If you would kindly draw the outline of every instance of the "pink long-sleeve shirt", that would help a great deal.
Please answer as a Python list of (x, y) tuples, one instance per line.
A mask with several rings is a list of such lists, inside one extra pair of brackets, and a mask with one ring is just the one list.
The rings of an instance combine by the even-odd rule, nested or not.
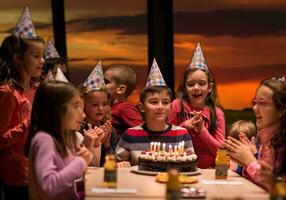
[(32, 88), (23, 92), (20, 91), (11, 87), (7, 84), (5, 84), (0, 86), (0, 152), (0, 177), (7, 185), (14, 186), (19, 186), (28, 185), (28, 160), (24, 157), (23, 150), (26, 139), (27, 134), (29, 130), (29, 121), (31, 110), (33, 100), (35, 92), (35, 88)]
[(280, 166), (286, 149), (286, 144), (282, 147), (281, 147), (274, 152), (274, 150), (271, 146), (270, 143), (273, 136), (278, 130), (280, 126), (280, 122), (279, 122), (263, 129), (258, 132), (258, 136), (261, 144), (259, 150), (258, 155), (258, 159), (250, 164), (244, 168), (243, 175), (249, 178), (256, 183), (266, 189), (269, 190), (270, 185), (269, 187), (268, 183), (262, 182), (258, 176), (257, 175), (258, 170), (260, 170), (261, 166), (259, 162), (259, 161), (263, 161), (269, 164), (274, 167)]
[[(193, 142), (195, 152), (198, 156), (199, 160), (198, 167), (203, 168), (215, 167), (215, 161), (216, 153), (219, 147), (222, 147), (225, 136), (225, 121), (224, 114), (222, 110), (216, 107), (217, 123), (217, 127), (214, 133), (209, 133), (208, 129), (210, 120), (210, 110), (208, 107), (204, 107), (202, 111), (202, 115), (204, 120), (204, 127), (200, 135), (193, 130), (188, 130)], [(168, 118), (168, 122), (172, 124), (181, 126), (185, 128), (184, 123), (186, 120), (190, 119), (190, 112), (193, 112), (194, 110), (188, 102), (186, 101), (183, 102), (184, 108), (184, 114), (182, 117), (180, 114), (181, 108), (179, 99), (175, 99), (172, 103), (172, 106)], [(200, 110), (195, 110), (198, 111)]]
[(56, 148), (55, 144), (51, 136), (44, 132), (38, 132), (33, 138), (31, 142), (30, 150), (29, 154), (30, 168), (30, 173), (29, 194), (31, 200), (64, 200), (77, 199), (79, 198), (76, 192), (75, 187), (75, 180), (81, 177), (84, 171), (85, 167), (85, 161), (81, 157), (72, 155), (69, 151), (68, 157), (64, 159), (59, 153)]

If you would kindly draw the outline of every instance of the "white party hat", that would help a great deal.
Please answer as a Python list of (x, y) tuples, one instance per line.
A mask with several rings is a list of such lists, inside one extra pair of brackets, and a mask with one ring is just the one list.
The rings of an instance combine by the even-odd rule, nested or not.
[(104, 77), (103, 74), (102, 66), (102, 62), (100, 59), (97, 64), (84, 83), (84, 85), (87, 89), (87, 92), (94, 90), (99, 90), (105, 87)]
[(209, 72), (209, 70), (205, 60), (201, 46), (199, 42), (198, 42), (195, 50), (193, 54), (193, 57), (191, 63), (188, 68), (194, 68), (203, 70), (207, 72)]
[(60, 68), (61, 67), (58, 67), (57, 72), (55, 78), (56, 82), (57, 81), (69, 82), (65, 76)]
[(55, 81), (55, 79), (51, 71), (52, 70), (49, 70), (45, 79), (45, 81)]
[(163, 78), (162, 74), (158, 65), (155, 58), (154, 58), (152, 66), (150, 70), (146, 85), (145, 86), (145, 87), (156, 86), (166, 86), (166, 84)]
[(21, 36), (24, 37), (29, 38), (37, 36), (32, 20), (31, 13), (30, 15), (30, 10), (28, 6), (25, 6), (25, 7), (20, 18), (19, 19), (15, 28), (13, 32), (13, 35), (17, 36)]
[(53, 58), (60, 58), (59, 54), (56, 49), (52, 41), (50, 40), (48, 40), (46, 49), (45, 50), (44, 54), (45, 60)]

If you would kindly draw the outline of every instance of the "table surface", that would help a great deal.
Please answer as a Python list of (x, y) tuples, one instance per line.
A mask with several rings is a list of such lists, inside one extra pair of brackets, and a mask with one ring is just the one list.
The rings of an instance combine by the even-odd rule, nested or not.
[[(134, 194), (94, 193), (91, 188), (99, 187), (103, 187), (103, 176), (104, 168), (89, 168), (85, 175), (85, 188), (86, 200), (101, 199), (115, 199), (119, 200), (130, 199), (146, 199), (150, 200), (157, 199), (164, 199), (165, 197), (166, 184), (160, 183), (155, 182), (155, 176), (145, 175), (132, 173), (130, 168), (118, 168), (117, 184), (117, 188), (126, 189), (135, 189), (138, 191)], [(229, 170), (228, 173), (228, 181), (239, 182), (243, 184), (237, 185), (229, 185), (209, 184), (205, 184), (205, 180), (215, 180), (214, 175), (215, 172), (214, 169), (200, 169), (200, 174), (191, 177), (197, 178), (200, 182), (190, 185), (199, 188), (204, 188), (207, 192), (206, 199), (254, 199), (264, 200), (269, 199), (269, 194), (259, 187), (246, 179), (233, 172)]]

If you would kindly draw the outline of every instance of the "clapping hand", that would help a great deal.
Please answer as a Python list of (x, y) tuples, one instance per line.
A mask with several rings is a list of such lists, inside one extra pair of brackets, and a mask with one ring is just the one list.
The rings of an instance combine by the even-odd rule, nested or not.
[(251, 138), (251, 141), (249, 140), (245, 134), (246, 133), (240, 132), (239, 133), (239, 141), (240, 141), (244, 144), (248, 146), (251, 150), (253, 154), (256, 154), (257, 153), (256, 142), (256, 138), (254, 137)]
[(202, 113), (201, 111), (197, 112), (195, 111), (191, 113), (193, 116), (192, 118), (187, 120), (184, 122), (184, 126), (188, 129), (194, 129), (197, 133), (201, 133), (202, 130), (204, 126), (203, 123)]
[(109, 147), (110, 143), (110, 139), (112, 131), (112, 127), (111, 120), (110, 122), (109, 120), (105, 122), (101, 127), (104, 131), (105, 132), (104, 136), (102, 140), (102, 142), (106, 148)]
[(85, 146), (89, 149), (93, 147), (96, 147), (100, 145), (102, 136), (104, 134), (102, 129), (97, 128), (97, 127), (93, 129), (89, 123), (88, 126), (88, 130), (83, 129), (84, 135), (84, 142)]
[(236, 161), (239, 164), (243, 166), (246, 166), (252, 162), (256, 160), (251, 150), (248, 145), (246, 145), (238, 140), (232, 137), (228, 136), (226, 140), (224, 142), (224, 146), (227, 150), (228, 151), (228, 155), (230, 155), (232, 159)]

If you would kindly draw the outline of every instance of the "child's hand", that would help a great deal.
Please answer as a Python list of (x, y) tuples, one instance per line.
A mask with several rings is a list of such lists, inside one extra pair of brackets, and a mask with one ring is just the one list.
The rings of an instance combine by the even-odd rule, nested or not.
[(107, 149), (110, 145), (110, 139), (112, 131), (112, 126), (110, 121), (106, 121), (101, 127), (105, 132), (105, 135), (102, 141), (102, 142)]
[(86, 166), (85, 169), (87, 168), (93, 157), (93, 156), (90, 152), (86, 147), (82, 147), (77, 151), (76, 155), (82, 157), (85, 161)]
[(194, 112), (191, 113), (194, 115), (191, 119), (189, 119), (184, 122), (184, 126), (188, 129), (192, 129), (196, 131), (197, 133), (201, 133), (202, 130), (204, 126), (203, 123), (202, 114), (201, 116), (201, 111), (199, 112), (194, 111)]
[(240, 132), (239, 133), (239, 139), (241, 142), (249, 147), (253, 154), (256, 154), (257, 152), (256, 143), (256, 139), (253, 137), (252, 136), (251, 141), (249, 140), (245, 134), (246, 133)]
[(89, 149), (95, 145), (96, 141), (100, 140), (99, 139), (98, 133), (92, 129), (91, 125), (89, 123), (88, 126), (88, 130), (83, 129), (85, 130), (83, 130), (84, 134), (84, 142), (85, 146)]
[(123, 162), (117, 162), (117, 167), (120, 168), (130, 168), (131, 167), (130, 162), (126, 161), (121, 161)]
[(96, 127), (92, 130), (98, 135), (98, 139), (94, 141), (94, 145), (92, 145), (96, 148), (102, 144), (103, 142), (102, 143), (104, 136), (105, 138), (105, 133), (103, 129), (99, 127)]
[(242, 165), (242, 166), (246, 166), (250, 164), (252, 162), (256, 160), (249, 147), (238, 140), (235, 139), (235, 138), (228, 136), (226, 140), (224, 140), (224, 146), (228, 151), (228, 155), (238, 163)]

